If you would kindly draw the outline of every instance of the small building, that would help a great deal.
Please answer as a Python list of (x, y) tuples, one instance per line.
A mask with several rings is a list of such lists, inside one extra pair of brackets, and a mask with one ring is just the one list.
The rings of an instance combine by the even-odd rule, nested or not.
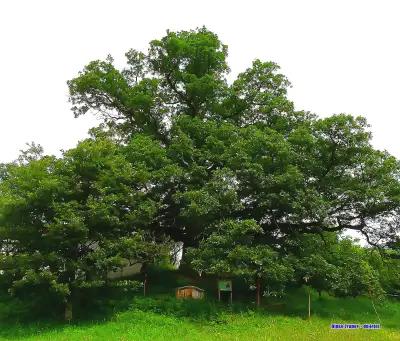
[(182, 286), (184, 287), (180, 287), (176, 288), (176, 298), (187, 298), (200, 299), (204, 298), (204, 290), (200, 288), (193, 286)]
[(140, 273), (142, 267), (142, 263), (135, 263), (131, 264), (127, 259), (124, 266), (120, 268), (115, 271), (111, 271), (107, 273), (107, 278), (110, 279), (119, 279), (129, 277)]

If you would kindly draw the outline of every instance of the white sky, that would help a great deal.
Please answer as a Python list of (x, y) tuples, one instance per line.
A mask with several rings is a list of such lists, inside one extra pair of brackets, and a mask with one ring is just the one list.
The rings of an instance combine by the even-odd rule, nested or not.
[(251, 1), (228, 0), (198, 1), (88, 1), (22, 1), (0, 1), (0, 162), (12, 161), (26, 142), (34, 141), (43, 145), (46, 153), (57, 154), (59, 150), (71, 148), (86, 135), (87, 129), (95, 124), (93, 117), (74, 119), (68, 102), (66, 81), (76, 75), (91, 59), (104, 59), (109, 52), (120, 63), (125, 52), (130, 48), (146, 50), (149, 41), (163, 36), (166, 29), (176, 30), (196, 28), (203, 25), (217, 33), (223, 42), (229, 45), (229, 63), (234, 74), (244, 70), (255, 58), (276, 61), (294, 85), (289, 94), (298, 109), (310, 110), (321, 115), (343, 112), (366, 116), (372, 127), (374, 145), (400, 157), (400, 150), (398, 141), (400, 60), (399, 36), (400, 30), (400, 1), (337, 1)]

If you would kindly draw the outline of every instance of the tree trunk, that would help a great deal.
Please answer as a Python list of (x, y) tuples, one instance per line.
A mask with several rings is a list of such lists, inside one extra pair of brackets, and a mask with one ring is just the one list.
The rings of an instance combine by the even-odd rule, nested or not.
[(148, 277), (147, 273), (148, 269), (148, 265), (147, 262), (143, 262), (142, 265), (140, 272), (143, 274), (143, 295), (146, 296), (148, 287)]
[(261, 281), (259, 277), (257, 277), (256, 282), (256, 301), (257, 307), (259, 307), (261, 302)]
[(144, 274), (143, 289), (143, 293), (145, 297), (147, 293), (147, 283), (148, 281), (147, 277), (147, 273)]
[(73, 312), (72, 307), (73, 309), (72, 302), (67, 299), (66, 298), (65, 305), (64, 319), (66, 322), (70, 322), (72, 320), (73, 316)]

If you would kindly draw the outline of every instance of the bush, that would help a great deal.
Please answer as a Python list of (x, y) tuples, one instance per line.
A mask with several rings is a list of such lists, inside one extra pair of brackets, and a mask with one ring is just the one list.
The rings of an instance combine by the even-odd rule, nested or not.
[(218, 320), (222, 311), (220, 305), (215, 302), (204, 300), (181, 299), (177, 299), (173, 297), (163, 296), (156, 297), (136, 297), (129, 308), (144, 311), (149, 311), (160, 314), (171, 315), (178, 317), (184, 317), (192, 319), (205, 320)]

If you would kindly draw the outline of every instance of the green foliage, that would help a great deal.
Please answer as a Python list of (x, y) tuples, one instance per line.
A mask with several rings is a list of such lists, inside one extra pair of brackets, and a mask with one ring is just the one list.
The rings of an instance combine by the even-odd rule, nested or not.
[(301, 232), (341, 231), (347, 228), (360, 231), (366, 235), (371, 243), (392, 241), (396, 234), (392, 219), (397, 215), (400, 200), (399, 167), (398, 161), (387, 153), (374, 150), (370, 143), (371, 136), (365, 118), (342, 114), (321, 119), (307, 112), (295, 111), (293, 103), (287, 98), (287, 88), (291, 85), (286, 77), (279, 73), (279, 66), (272, 62), (254, 61), (251, 67), (239, 74), (231, 85), (224, 79), (229, 70), (226, 60), (227, 48), (216, 35), (203, 27), (192, 31), (169, 32), (162, 38), (151, 42), (147, 53), (131, 50), (126, 54), (128, 67), (119, 72), (113, 65), (112, 60), (90, 62), (78, 76), (69, 82), (73, 110), (78, 115), (85, 113), (90, 109), (101, 114), (112, 135), (128, 141), (140, 131), (151, 137), (170, 163), (171, 178), (162, 187), (162, 208), (158, 213), (158, 223), (173, 239), (182, 241), (189, 246), (195, 246), (205, 229), (227, 218), (254, 219), (270, 237), (269, 244), (282, 244), (285, 239)]
[[(103, 120), (99, 127), (91, 129), (90, 137), (58, 158), (44, 155), (40, 145), (30, 144), (16, 162), (0, 165), (0, 283), (18, 298), (28, 291), (32, 296), (54, 295), (55, 300), (67, 302), (84, 289), (106, 285), (108, 272), (124, 266), (128, 261), (148, 264), (166, 261), (174, 241), (184, 243), (184, 258), (191, 257), (193, 267), (202, 272), (235, 274), (276, 287), (295, 282), (300, 285), (304, 276), (309, 275), (312, 287), (341, 295), (381, 295), (383, 290), (398, 292), (398, 261), (367, 257), (366, 251), (347, 242), (335, 240), (336, 234), (348, 229), (360, 231), (371, 245), (380, 245), (392, 249), (386, 256), (397, 256), (400, 197), (400, 164), (392, 155), (373, 149), (367, 123), (364, 118), (343, 114), (322, 118), (304, 111), (296, 111), (287, 96), (289, 82), (275, 63), (256, 60), (232, 82), (228, 83), (227, 48), (214, 33), (203, 27), (192, 31), (168, 32), (160, 39), (151, 41), (147, 53), (131, 50), (126, 53), (127, 65), (120, 71), (111, 59), (90, 61), (76, 77), (68, 81), (72, 109), (76, 117), (92, 112), (98, 114)], [(328, 244), (320, 244), (314, 236), (326, 236), (331, 233)]]
[(153, 40), (150, 44), (148, 58), (150, 70), (160, 75), (160, 83), (163, 94), (167, 96), (170, 102), (176, 102), (175, 113), (186, 113), (192, 116), (204, 117), (208, 115), (214, 115), (215, 110), (218, 110), (219, 99), (226, 87), (226, 83), (223, 77), (229, 69), (226, 63), (227, 47), (221, 43), (217, 36), (203, 27), (195, 31), (167, 32), (167, 35), (160, 40)]
[(219, 317), (224, 308), (213, 301), (205, 300), (206, 301), (198, 300), (178, 300), (172, 297), (164, 296), (158, 296), (160, 297), (140, 298), (135, 298), (131, 305), (131, 309), (135, 309), (166, 315), (172, 315), (181, 318), (186, 318), (203, 321), (220, 321)]
[(127, 261), (138, 263), (155, 262), (169, 252), (169, 245), (161, 234), (155, 235), (147, 228), (154, 218), (157, 197), (143, 190), (149, 180), (146, 176), (140, 180), (134, 174), (138, 172), (148, 172), (149, 165), (139, 157), (130, 163), (124, 154), (125, 149), (106, 137), (96, 137), (81, 142), (76, 148), (65, 152), (62, 159), (45, 157), (18, 165), (9, 165), (5, 179), (0, 184), (1, 197), (0, 204), (1, 248), (6, 251), (0, 255), (1, 280), (9, 287), (9, 293), (19, 297), (25, 297), (34, 294), (39, 298), (52, 292), (59, 301), (71, 301), (81, 288), (106, 284), (108, 272), (124, 266)]
[(253, 220), (236, 221), (228, 220), (223, 222), (205, 239), (200, 242), (199, 248), (193, 248), (188, 251), (188, 256), (191, 260), (191, 265), (200, 273), (204, 272), (220, 275), (236, 275), (245, 277), (253, 284), (259, 279), (263, 281), (273, 288), (281, 288), (293, 278), (293, 270), (289, 261), (285, 256), (281, 255), (270, 247), (262, 242), (263, 234), (262, 228)]
[(383, 279), (380, 273), (381, 269), (372, 262), (370, 253), (375, 251), (372, 249), (367, 249), (357, 245), (350, 238), (340, 238), (335, 234), (330, 233), (321, 236), (315, 235), (302, 235), (296, 242), (292, 244), (291, 252), (295, 255), (294, 260), (294, 267), (298, 284), (306, 284), (314, 288), (321, 294), (322, 291), (326, 291), (337, 296), (351, 296), (355, 297), (361, 295), (382, 299), (385, 293), (383, 283)]

